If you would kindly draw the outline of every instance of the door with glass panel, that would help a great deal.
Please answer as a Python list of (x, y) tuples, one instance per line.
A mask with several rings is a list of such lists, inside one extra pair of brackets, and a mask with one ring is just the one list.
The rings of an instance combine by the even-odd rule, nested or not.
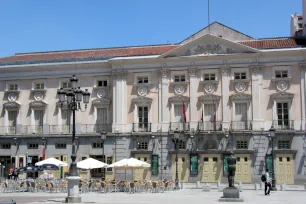
[(64, 133), (70, 133), (72, 132), (71, 121), (71, 111), (67, 109), (68, 110), (62, 110), (62, 121), (61, 132)]
[(148, 114), (148, 107), (146, 106), (139, 106), (138, 109), (138, 131), (141, 132), (149, 132)]
[(33, 132), (36, 133), (42, 133), (43, 131), (43, 122), (44, 114), (44, 110), (34, 110), (34, 116), (35, 124), (33, 128)]
[(97, 118), (95, 131), (99, 133), (100, 133), (104, 130), (107, 131), (107, 108), (97, 108)]
[(18, 112), (16, 111), (8, 111), (8, 133), (11, 134), (15, 134), (16, 132), (17, 116)]
[(277, 103), (277, 124), (276, 128), (279, 129), (290, 129), (289, 116), (289, 107), (288, 103)]
[(235, 110), (234, 121), (232, 123), (232, 128), (235, 130), (248, 130), (247, 113), (247, 103), (235, 103)]

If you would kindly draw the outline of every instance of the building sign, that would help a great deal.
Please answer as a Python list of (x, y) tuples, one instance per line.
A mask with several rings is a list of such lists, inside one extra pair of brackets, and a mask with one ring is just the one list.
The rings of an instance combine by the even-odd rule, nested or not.
[(152, 175), (158, 175), (159, 171), (159, 160), (158, 155), (152, 155)]
[(198, 175), (198, 155), (190, 155), (190, 174), (193, 175)]

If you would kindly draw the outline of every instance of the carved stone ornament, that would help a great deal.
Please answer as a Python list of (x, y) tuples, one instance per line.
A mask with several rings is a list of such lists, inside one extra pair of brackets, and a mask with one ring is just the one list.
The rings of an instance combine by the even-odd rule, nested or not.
[(242, 91), (243, 93), (246, 89), (246, 87), (245, 83), (241, 82), (239, 82), (235, 84), (235, 89), (236, 91), (241, 93)]
[(144, 86), (141, 86), (137, 88), (137, 92), (139, 96), (143, 96), (147, 95), (148, 91), (148, 88)]
[(106, 89), (101, 89), (97, 90), (97, 97), (99, 98), (103, 98), (107, 96), (107, 92)]
[(141, 96), (138, 97), (133, 99), (132, 98), (132, 102), (136, 104), (151, 104), (153, 100), (153, 99), (147, 97)]
[(229, 68), (225, 67), (223, 68), (222, 69), (222, 75), (224, 76), (228, 76), (229, 70), (230, 72)]
[(163, 78), (168, 78), (168, 71), (166, 70), (161, 70), (162, 79)]
[(184, 94), (185, 90), (185, 89), (184, 85), (179, 84), (174, 86), (174, 92), (178, 95), (180, 95)]
[(204, 89), (206, 93), (210, 94), (214, 92), (216, 88), (214, 84), (212, 83), (207, 83), (206, 85), (205, 83)]
[(232, 49), (234, 48), (226, 47), (223, 45), (217, 44), (213, 42), (209, 42), (211, 43), (201, 44), (200, 44), (189, 49), (183, 54), (184, 56), (197, 55), (208, 55), (225, 54), (231, 54), (236, 53), (239, 51)]
[(288, 89), (289, 85), (287, 81), (280, 81), (278, 82), (277, 82), (276, 86), (277, 90), (282, 91), (284, 91)]
[(256, 75), (261, 75), (262, 73), (262, 67), (260, 66), (252, 66), (252, 72)]
[(191, 77), (195, 77), (196, 75), (196, 70), (195, 69), (191, 69), (189, 70), (189, 74)]
[(35, 101), (39, 101), (43, 100), (44, 96), (45, 95), (41, 92), (36, 92), (34, 95), (34, 99)]
[(15, 93), (10, 93), (8, 96), (8, 101), (13, 102), (15, 102), (17, 99), (17, 94)]

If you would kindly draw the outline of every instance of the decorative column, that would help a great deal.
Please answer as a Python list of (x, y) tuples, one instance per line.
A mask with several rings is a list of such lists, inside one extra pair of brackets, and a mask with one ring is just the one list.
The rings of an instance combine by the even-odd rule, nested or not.
[(301, 75), (301, 115), (302, 123), (301, 127), (302, 125), (302, 130), (306, 131), (305, 124), (306, 120), (305, 105), (306, 86), (306, 80), (305, 82), (306, 76), (306, 64), (302, 64), (300, 65)]
[(223, 121), (222, 125), (223, 129), (225, 128), (229, 130), (230, 125), (231, 121), (230, 114), (230, 110), (228, 105), (229, 103), (229, 93), (230, 79), (229, 74), (230, 76), (230, 68), (228, 68), (225, 64), (225, 66), (221, 68), (222, 74), (222, 111)]
[(261, 66), (251, 66), (252, 74), (252, 104), (251, 102), (252, 110), (253, 114), (252, 125), (253, 130), (261, 130), (261, 128), (264, 128), (264, 121), (262, 111), (263, 113), (263, 67)]
[(197, 86), (196, 69), (191, 69), (189, 70), (190, 82), (189, 92), (190, 94), (190, 109), (189, 107), (190, 113), (190, 130), (194, 129), (196, 132), (198, 119), (197, 114), (197, 92), (198, 88)]
[(169, 71), (165, 69), (162, 69), (161, 72), (161, 114), (162, 130), (163, 132), (167, 132), (169, 127), (169, 109), (168, 105), (169, 91), (169, 81), (168, 74), (169, 76)]

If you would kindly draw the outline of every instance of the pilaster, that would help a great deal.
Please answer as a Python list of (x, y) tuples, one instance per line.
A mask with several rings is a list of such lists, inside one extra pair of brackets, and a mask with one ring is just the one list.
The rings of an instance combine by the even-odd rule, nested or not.
[(255, 65), (257, 66), (252, 66), (250, 67), (252, 72), (252, 78), (251, 76), (252, 82), (252, 101), (251, 105), (253, 114), (252, 126), (253, 130), (261, 130), (261, 128), (264, 128), (263, 108), (262, 103), (263, 105), (263, 67), (261, 66)]
[(300, 64), (301, 76), (301, 112), (302, 116), (301, 114), (302, 122), (302, 130), (306, 130), (305, 124), (306, 122), (305, 103), (306, 87), (306, 80), (305, 82), (306, 76), (306, 64)]
[(231, 120), (230, 117), (230, 113), (228, 103), (229, 105), (229, 97), (230, 73), (230, 68), (225, 65), (221, 68), (222, 77), (221, 81), (222, 85), (222, 107), (223, 123), (222, 127), (225, 128), (229, 129)]
[(190, 104), (189, 108), (190, 112), (190, 128), (196, 130), (197, 128), (197, 118), (197, 91), (198, 89), (197, 84), (197, 79), (196, 75), (197, 71), (196, 69), (189, 69), (190, 83), (189, 91), (190, 93)]
[(166, 69), (162, 69), (160, 70), (161, 76), (161, 116), (162, 130), (163, 132), (167, 132), (169, 127), (169, 110), (168, 106), (169, 90), (169, 71)]

